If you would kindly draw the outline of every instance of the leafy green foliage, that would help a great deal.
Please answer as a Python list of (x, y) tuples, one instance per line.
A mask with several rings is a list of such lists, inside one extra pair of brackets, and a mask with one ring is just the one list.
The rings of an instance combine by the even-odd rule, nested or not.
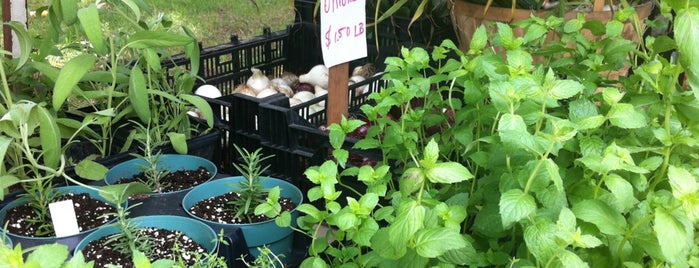
[[(675, 39), (670, 36), (650, 36), (637, 45), (619, 35), (624, 21), (634, 16), (632, 10), (620, 10), (612, 23), (588, 21), (582, 16), (566, 22), (559, 18), (532, 18), (517, 24), (526, 30), (524, 36), (516, 36), (510, 25), (497, 24), (498, 32), (491, 36), (482, 28), (477, 30), (470, 51), (462, 52), (449, 40), (428, 51), (421, 48), (403, 49), (400, 57), (387, 58), (384, 77), (390, 86), (371, 96), (376, 104), (360, 107), (371, 123), (367, 136), (353, 149), (379, 149), (383, 160), (375, 167), (346, 167), (339, 158), (308, 169), (305, 174), (315, 186), (308, 191), (309, 199), (322, 202), (321, 206), (304, 205), (298, 210), (306, 214), (298, 219), (298, 226), (314, 239), (302, 267), (381, 266), (412, 267), (492, 266), (523, 267), (604, 267), (691, 266), (699, 264), (697, 240), (697, 148), (696, 113), (699, 107), (693, 82), (686, 84), (680, 79), (685, 71), (691, 81), (696, 44), (683, 34), (693, 32), (698, 16), (694, 7), (677, 11)], [(389, 170), (370, 182), (383, 184), (385, 192), (344, 190), (358, 194), (358, 198), (337, 190), (342, 176), (355, 177), (370, 189), (377, 187), (356, 175)], [(334, 155), (342, 155), (341, 140), (351, 127), (330, 126)], [(550, 30), (559, 32), (558, 40), (544, 40)], [(621, 66), (630, 66), (631, 74), (619, 76)], [(666, 52), (678, 48), (679, 62)], [(585, 36), (583, 31), (589, 31), (595, 40)]]

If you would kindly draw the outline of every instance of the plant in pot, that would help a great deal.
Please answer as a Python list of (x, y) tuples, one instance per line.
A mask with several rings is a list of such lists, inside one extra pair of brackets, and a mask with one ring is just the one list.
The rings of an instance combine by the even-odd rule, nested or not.
[[(35, 245), (59, 241), (73, 247), (79, 239), (98, 226), (110, 221), (112, 218), (101, 216), (117, 208), (100, 199), (95, 188), (83, 184), (66, 173), (66, 160), (63, 154), (66, 144), (70, 144), (77, 132), (62, 133), (58, 122), (63, 120), (43, 103), (36, 103), (29, 100), (17, 100), (10, 88), (5, 70), (8, 60), (16, 63), (15, 68), (20, 68), (28, 61), (28, 56), (13, 60), (3, 57), (0, 69), (0, 76), (2, 80), (2, 90), (0, 94), (4, 101), (0, 109), (2, 113), (0, 120), (0, 158), (4, 160), (0, 170), (1, 182), (0, 199), (4, 198), (4, 194), (10, 187), (19, 185), (23, 189), (16, 199), (3, 206), (0, 212), (0, 219), (8, 234), (17, 243), (21, 243), (28, 247)], [(52, 221), (58, 219), (51, 217), (50, 207), (58, 201), (64, 201), (74, 204), (67, 209), (76, 213), (77, 229), (58, 233)], [(78, 167), (86, 178), (96, 179), (102, 176), (102, 170), (87, 163), (81, 163)], [(67, 66), (57, 74), (61, 77), (73, 75), (76, 70), (72, 66)], [(67, 181), (80, 186), (54, 187), (60, 181)], [(20, 37), (27, 33), (15, 24), (11, 24)], [(22, 48), (29, 48), (29, 42), (23, 37)], [(81, 124), (76, 129), (86, 128), (87, 124)], [(66, 143), (61, 142), (62, 137), (67, 139)]]
[[(218, 244), (221, 238), (208, 226), (191, 218), (169, 215), (155, 215), (132, 218), (127, 217), (131, 208), (121, 207), (115, 213), (117, 219), (116, 223), (102, 227), (86, 237), (75, 247), (75, 255), (84, 255), (86, 260), (93, 261), (100, 267), (105, 267), (109, 264), (120, 265), (127, 267), (150, 267), (145, 264), (151, 264), (157, 267), (171, 267), (177, 265), (181, 267), (220, 267), (225, 264), (225, 260), (218, 256)], [(129, 196), (150, 192), (149, 188), (143, 183), (130, 183), (117, 185), (106, 186), (103, 196), (112, 202), (119, 203), (126, 201)]]
[(162, 154), (160, 144), (154, 140), (155, 133), (160, 126), (143, 126), (139, 123), (133, 122), (141, 132), (137, 138), (142, 144), (142, 155), (135, 155), (136, 158), (120, 163), (109, 169), (104, 178), (105, 184), (112, 185), (133, 182), (142, 182), (150, 189), (150, 193), (132, 196), (131, 200), (143, 203), (131, 210), (131, 216), (156, 215), (161, 214), (186, 216), (179, 203), (184, 195), (195, 186), (210, 180), (216, 176), (217, 168), (212, 162), (204, 158), (192, 155)]
[[(547, 61), (535, 62), (529, 44), (541, 41), (514, 37), (510, 25), (497, 24), (498, 32), (490, 35), (483, 26), (479, 28), (468, 52), (462, 53), (453, 42), (445, 42), (430, 53), (420, 48), (402, 50), (402, 58), (388, 58), (385, 77), (391, 83), (384, 91), (374, 94), (376, 104), (362, 109), (372, 123), (367, 138), (357, 143), (355, 149), (380, 148), (384, 161), (377, 166), (339, 172), (345, 152), (336, 149), (334, 155), (339, 162), (329, 161), (308, 170), (306, 175), (321, 188), (308, 192), (310, 200), (321, 199), (326, 205), (318, 207), (304, 204), (298, 209), (306, 215), (299, 218), (299, 227), (315, 235), (303, 267), (328, 265), (389, 266), (534, 266), (619, 267), (674, 266), (689, 267), (697, 265), (697, 177), (695, 152), (697, 131), (693, 131), (697, 101), (695, 68), (698, 45), (685, 36), (696, 29), (699, 11), (678, 4), (671, 19), (675, 24), (675, 36), (648, 37), (642, 50), (632, 52), (644, 61), (631, 62), (633, 75), (619, 78), (613, 85), (603, 81), (591, 82), (579, 76), (559, 72)], [(446, 184), (427, 171), (435, 155), (468, 168), (474, 179)], [(334, 192), (338, 174), (356, 177), (371, 189), (343, 206), (336, 204)], [(350, 122), (330, 127), (334, 148), (341, 148), (343, 134), (352, 130), (355, 124)], [(566, 22), (571, 29), (566, 35), (582, 35), (581, 29), (590, 25)], [(551, 59), (563, 59), (566, 52), (549, 51)], [(590, 63), (601, 54), (613, 51), (599, 51), (584, 58)], [(331, 236), (322, 235), (318, 223), (329, 227)], [(679, 58), (663, 56), (677, 48)], [(485, 49), (488, 41), (503, 50)], [(435, 227), (450, 229), (451, 234), (435, 231)], [(681, 78), (684, 71), (690, 74), (685, 84)], [(618, 38), (612, 35), (600, 39), (611, 40)], [(459, 178), (444, 171), (438, 174)], [(387, 120), (389, 113), (399, 120)], [(616, 29), (615, 22), (604, 26)], [(385, 189), (385, 196), (376, 193)]]
[(215, 229), (223, 229), (226, 233), (240, 229), (251, 254), (256, 258), (259, 254), (259, 247), (267, 246), (271, 252), (286, 263), (291, 255), (293, 240), (293, 232), (290, 225), (298, 215), (296, 209), (303, 201), (303, 197), (298, 187), (279, 179), (261, 176), (269, 166), (264, 166), (264, 161), (271, 156), (262, 156), (260, 148), (253, 152), (235, 146), (243, 161), (241, 165), (234, 164), (242, 176), (231, 177), (214, 180), (195, 187), (182, 199), (182, 205), (189, 215), (209, 225)]

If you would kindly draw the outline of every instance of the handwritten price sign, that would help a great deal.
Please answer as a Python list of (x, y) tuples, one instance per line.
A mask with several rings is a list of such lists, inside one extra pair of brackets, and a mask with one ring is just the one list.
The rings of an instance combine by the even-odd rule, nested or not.
[(322, 51), (325, 65), (329, 67), (356, 59), (363, 58), (367, 56), (365, 21), (365, 0), (321, 0), (321, 34), (325, 37), (321, 39)]

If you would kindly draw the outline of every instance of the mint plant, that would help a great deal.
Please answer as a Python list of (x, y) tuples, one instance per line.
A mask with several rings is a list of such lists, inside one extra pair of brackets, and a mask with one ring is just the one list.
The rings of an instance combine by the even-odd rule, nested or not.
[[(313, 239), (304, 267), (355, 265), (362, 266), (475, 266), (592, 267), (699, 266), (696, 226), (699, 200), (697, 195), (696, 122), (697, 100), (695, 72), (699, 47), (684, 36), (696, 30), (699, 12), (688, 4), (666, 3), (661, 9), (675, 24), (675, 36), (648, 37), (639, 44), (620, 38), (620, 23), (634, 16), (625, 10), (615, 13), (615, 21), (603, 25), (580, 18), (571, 20), (533, 18), (518, 25), (528, 29), (523, 36), (515, 36), (510, 25), (497, 24), (498, 33), (488, 34), (482, 26), (476, 32), (469, 51), (461, 51), (449, 40), (428, 51), (422, 48), (403, 49), (400, 57), (387, 58), (384, 78), (390, 85), (372, 96), (376, 103), (361, 108), (372, 123), (366, 138), (355, 145), (356, 149), (380, 149), (384, 160), (376, 167), (347, 167), (343, 135), (357, 126), (350, 119), (329, 127), (334, 159), (307, 170), (306, 177), (317, 186), (308, 191), (309, 200), (323, 205), (317, 207), (310, 204), (300, 206), (299, 228)], [(342, 177), (355, 178), (368, 188), (356, 198), (346, 196), (337, 188)], [(558, 40), (541, 47), (547, 33), (563, 27)], [(629, 76), (611, 76), (608, 72), (626, 65), (631, 67)], [(589, 30), (598, 41), (592, 42), (582, 32)], [(348, 205), (339, 204), (342, 197)]]

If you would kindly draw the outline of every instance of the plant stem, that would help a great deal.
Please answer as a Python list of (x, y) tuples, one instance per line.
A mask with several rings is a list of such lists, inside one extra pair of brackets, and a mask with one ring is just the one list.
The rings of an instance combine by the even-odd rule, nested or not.
[(529, 191), (536, 175), (542, 166), (545, 160), (546, 162), (548, 158), (548, 156), (553, 148), (554, 143), (550, 143), (549, 147), (545, 153), (541, 157), (534, 170), (530, 175), (525, 186), (524, 192), (526, 195)]

